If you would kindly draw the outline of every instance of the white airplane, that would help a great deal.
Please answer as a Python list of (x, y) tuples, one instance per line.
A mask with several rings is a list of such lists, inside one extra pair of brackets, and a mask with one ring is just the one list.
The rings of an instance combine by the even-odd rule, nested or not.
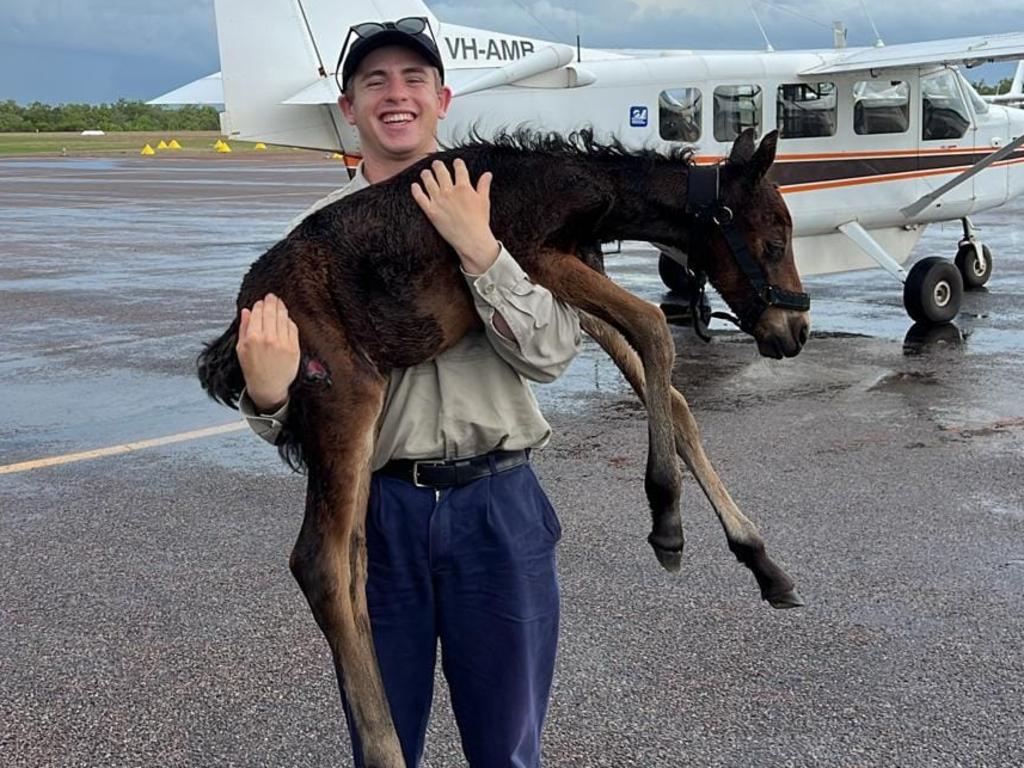
[[(222, 73), (202, 79), (156, 99), (152, 103), (223, 103), (222, 130), (231, 138), (339, 152), (358, 160), (358, 137), (340, 115), (334, 72), (346, 33), (353, 23), (415, 16), (427, 18), (445, 63), (447, 81), (457, 96), (438, 136), (443, 144), (457, 143), (472, 128), (484, 136), (519, 125), (566, 133), (589, 125), (599, 138), (616, 137), (629, 147), (668, 148), (681, 142), (696, 146), (698, 163), (713, 163), (727, 157), (732, 142), (746, 127), (782, 132), (774, 173), (794, 218), (794, 248), (801, 275), (816, 275), (880, 266), (904, 283), (904, 305), (914, 320), (941, 324), (956, 316), (964, 287), (981, 288), (992, 273), (992, 257), (968, 218), (1024, 193), (1024, 111), (990, 103), (979, 96), (957, 67), (1024, 58), (1024, 32), (868, 48), (845, 48), (838, 37), (835, 49), (790, 52), (596, 50), (440, 22), (421, 0), (215, 0)], [(960, 219), (964, 230), (953, 261), (930, 256), (907, 270), (903, 266), (928, 223)], [(658, 270), (669, 288), (692, 290), (685, 254), (662, 252)]]
[(1024, 60), (1019, 61), (1009, 89), (1007, 93), (987, 95), (982, 97), (990, 103), (1005, 104), (1016, 106), (1024, 105)]

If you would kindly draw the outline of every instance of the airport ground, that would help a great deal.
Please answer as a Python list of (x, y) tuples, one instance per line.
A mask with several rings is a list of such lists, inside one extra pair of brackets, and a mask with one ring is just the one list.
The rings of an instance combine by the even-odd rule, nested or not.
[[(589, 342), (564, 379), (536, 390), (555, 433), (535, 463), (560, 515), (561, 643), (545, 738), (545, 766), (735, 767), (1024, 766), (1024, 343), (1024, 205), (1018, 202), (977, 219), (998, 261), (989, 290), (968, 295), (954, 335), (908, 347), (898, 285), (881, 271), (807, 280), (814, 302), (814, 334), (801, 356), (783, 363), (759, 359), (752, 341), (722, 325), (707, 346), (683, 327), (673, 329), (678, 355), (674, 381), (690, 398), (711, 456), (740, 507), (759, 524), (771, 552), (796, 579), (807, 606), (775, 612), (760, 601), (753, 579), (733, 561), (709, 506), (688, 476), (682, 506), (689, 539), (682, 573), (661, 572), (647, 544), (648, 518), (642, 488), (645, 416), (613, 368)], [(297, 212), (345, 179), (339, 165), (314, 156), (253, 160), (230, 156), (0, 160), (0, 384), (5, 415), (0, 431), (0, 758), (2, 766), (333, 766), (350, 764), (328, 650), (286, 565), (302, 514), (304, 486), (267, 447), (201, 393), (192, 371), (196, 352), (229, 323), (240, 276)], [(629, 247), (607, 261), (616, 280), (653, 302), (664, 299), (651, 251)], [(440, 673), (424, 766), (460, 766), (458, 738)], [(929, 229), (917, 255), (952, 255), (958, 226)], [(105, 448), (116, 450), (60, 465), (17, 468), (17, 463)]]

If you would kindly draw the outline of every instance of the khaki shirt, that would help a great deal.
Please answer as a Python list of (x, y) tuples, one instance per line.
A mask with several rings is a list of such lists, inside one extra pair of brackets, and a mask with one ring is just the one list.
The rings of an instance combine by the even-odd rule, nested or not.
[[(378, 435), (372, 465), (375, 471), (394, 458), (412, 459), (465, 458), (493, 451), (543, 447), (552, 431), (541, 414), (527, 380), (549, 383), (563, 372), (579, 350), (581, 338), (578, 314), (573, 308), (555, 299), (547, 289), (532, 282), (503, 246), (495, 263), (482, 276), (464, 274), (485, 329), (471, 332), (434, 359), (412, 367), (392, 370), (384, 408), (378, 423)], [(274, 414), (259, 414), (243, 390), (239, 408), (253, 430), (270, 443), (276, 442), (287, 414), (287, 403)], [(290, 224), (289, 231), (314, 211), (370, 185), (360, 167), (351, 183), (323, 198)], [(494, 328), (494, 314), (501, 313), (516, 339), (508, 340)]]

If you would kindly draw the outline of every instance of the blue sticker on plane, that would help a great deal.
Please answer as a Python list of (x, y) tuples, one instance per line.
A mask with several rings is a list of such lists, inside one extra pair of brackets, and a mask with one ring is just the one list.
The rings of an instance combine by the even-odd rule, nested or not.
[(647, 127), (648, 123), (648, 106), (630, 106), (630, 127)]

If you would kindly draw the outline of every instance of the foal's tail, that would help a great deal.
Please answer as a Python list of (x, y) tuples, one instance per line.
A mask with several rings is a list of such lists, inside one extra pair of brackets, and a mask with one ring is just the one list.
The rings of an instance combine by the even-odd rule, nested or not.
[(197, 371), (201, 385), (211, 398), (229, 407), (236, 408), (244, 385), (242, 371), (235, 350), (238, 339), (240, 321), (237, 316), (225, 333), (215, 340), (204, 344), (204, 350), (197, 356)]

